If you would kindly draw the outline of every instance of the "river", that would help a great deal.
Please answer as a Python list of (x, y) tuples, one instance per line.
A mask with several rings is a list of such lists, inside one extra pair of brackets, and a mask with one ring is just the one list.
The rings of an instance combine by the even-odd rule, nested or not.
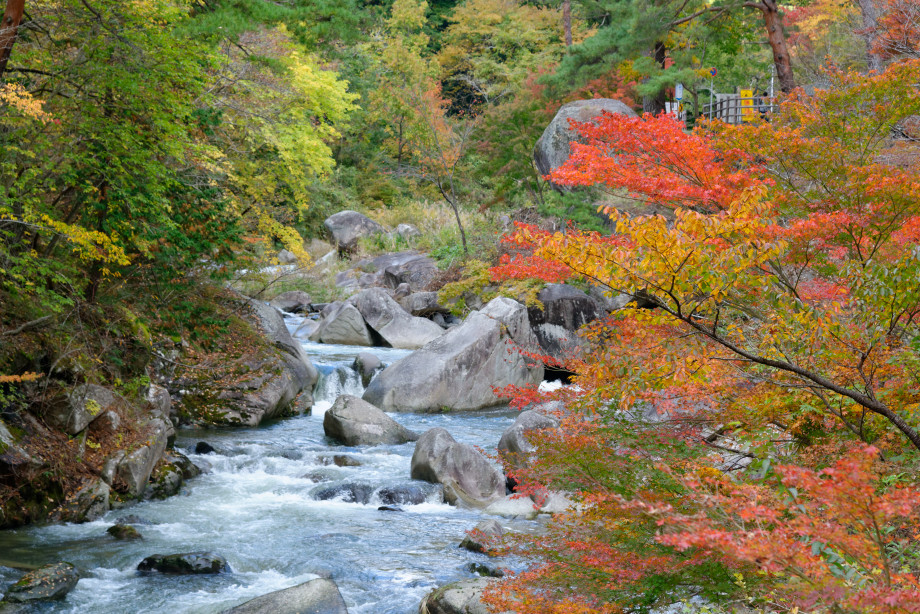
[[(444, 505), (436, 488), (424, 503), (402, 506), (403, 512), (380, 511), (376, 494), (367, 504), (315, 499), (316, 491), (330, 485), (358, 482), (376, 488), (409, 482), (409, 467), (414, 444), (362, 447), (338, 446), (323, 435), (322, 415), (339, 393), (362, 394), (361, 382), (350, 366), (357, 352), (370, 351), (389, 364), (409, 351), (304, 343), (306, 351), (321, 372), (313, 413), (254, 428), (179, 430), (175, 448), (211, 465), (211, 472), (188, 481), (178, 495), (162, 501), (148, 501), (106, 514), (102, 519), (90, 523), (35, 526), (0, 532), (0, 560), (39, 565), (64, 560), (75, 564), (84, 576), (65, 600), (36, 606), (35, 612), (110, 613), (216, 613), (262, 594), (286, 588), (323, 575), (334, 578), (352, 614), (407, 614), (416, 612), (420, 599), (436, 586), (472, 575), (466, 568), (470, 562), (486, 562), (485, 557), (456, 547), (466, 532), (484, 517), (480, 512)], [(458, 440), (493, 452), (503, 430), (513, 422), (515, 412), (498, 410), (473, 413), (393, 414), (400, 423), (417, 432), (443, 426)], [(136, 565), (149, 554), (207, 551), (225, 556), (233, 573), (203, 576), (168, 576), (135, 572)], [(151, 524), (135, 525), (145, 538), (141, 541), (116, 541), (105, 530), (130, 513)], [(0, 566), (0, 593), (23, 573)], [(200, 456), (189, 452), (199, 440), (212, 444), (219, 452)], [(347, 455), (361, 465), (340, 467), (328, 462), (331, 455)], [(298, 318), (288, 318), (289, 328), (297, 328)]]

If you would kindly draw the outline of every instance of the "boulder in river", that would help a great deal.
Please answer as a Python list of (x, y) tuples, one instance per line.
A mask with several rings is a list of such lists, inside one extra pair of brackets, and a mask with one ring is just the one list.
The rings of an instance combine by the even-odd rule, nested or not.
[(368, 503), (375, 488), (373, 484), (354, 482), (343, 483), (320, 486), (311, 491), (311, 495), (313, 499), (321, 501), (332, 500), (338, 500), (349, 503), (355, 503), (364, 504)]
[(410, 473), (412, 478), (443, 485), (445, 502), (456, 505), (460, 504), (482, 509), (505, 495), (505, 481), (502, 475), (483, 454), (469, 445), (457, 442), (444, 428), (433, 428), (423, 434), (419, 439), (412, 457)]
[(142, 539), (142, 536), (136, 528), (127, 524), (115, 524), (107, 529), (106, 532), (117, 540), (137, 540)]
[(290, 588), (263, 595), (223, 612), (222, 614), (348, 614), (345, 603), (336, 585), (332, 580), (324, 578), (318, 578)]
[(447, 314), (450, 311), (438, 302), (438, 292), (414, 292), (398, 300), (398, 302), (406, 311), (415, 316), (427, 317), (437, 313)]
[(350, 446), (362, 445), (399, 444), (417, 440), (419, 436), (402, 426), (379, 409), (357, 397), (349, 395), (340, 395), (329, 410), (324, 414), (323, 426), (325, 434)]
[(434, 590), (423, 599), (419, 607), (419, 614), (493, 614), (492, 610), (481, 601), (483, 591), (492, 580), (485, 578), (475, 578), (452, 583)]
[(27, 573), (9, 588), (4, 596), (3, 601), (10, 603), (26, 603), (36, 601), (62, 599), (77, 585), (80, 575), (72, 564), (65, 562), (59, 562), (43, 566)]
[(443, 329), (429, 320), (411, 315), (407, 312), (381, 288), (369, 288), (349, 298), (347, 302), (358, 310), (369, 327), (376, 331), (385, 343), (391, 347), (405, 349), (417, 349), (442, 335)]
[(374, 345), (370, 331), (362, 315), (354, 305), (340, 302), (333, 302), (322, 311), (322, 319), (310, 335), (310, 339), (321, 343), (366, 346)]
[(224, 557), (215, 554), (206, 552), (193, 552), (189, 553), (171, 554), (167, 555), (157, 554), (146, 557), (137, 567), (137, 571), (154, 571), (169, 574), (183, 575), (214, 574), (231, 571)]
[(541, 175), (546, 175), (566, 162), (571, 154), (570, 143), (579, 140), (577, 133), (571, 128), (569, 120), (587, 122), (606, 112), (634, 117), (636, 113), (626, 104), (618, 100), (602, 98), (569, 102), (560, 108), (537, 142), (533, 153), (534, 161)]
[(100, 478), (93, 478), (88, 480), (73, 494), (67, 497), (63, 504), (51, 513), (51, 520), (58, 522), (66, 522), (79, 523), (90, 522), (103, 516), (110, 508), (109, 498), (111, 490), (109, 484)]
[(533, 364), (516, 350), (515, 345), (530, 351), (540, 350), (530, 326), (526, 308), (512, 299), (500, 297), (493, 300), (480, 311), (472, 312), (462, 324), (452, 328), (420, 349), (394, 363), (378, 374), (366, 389), (362, 398), (385, 411), (407, 411), (474, 410), (497, 405), (505, 402), (493, 392), (509, 385), (521, 386), (540, 383), (543, 376), (543, 364)]
[(356, 357), (352, 367), (361, 376), (362, 384), (366, 387), (369, 383), (378, 369), (382, 367), (382, 363), (379, 357), (373, 354), (366, 352), (361, 352)]
[(333, 243), (337, 245), (341, 252), (352, 252), (356, 250), (359, 238), (386, 232), (380, 224), (357, 212), (349, 210), (345, 210), (328, 217), (324, 222), (324, 227), (329, 234)]

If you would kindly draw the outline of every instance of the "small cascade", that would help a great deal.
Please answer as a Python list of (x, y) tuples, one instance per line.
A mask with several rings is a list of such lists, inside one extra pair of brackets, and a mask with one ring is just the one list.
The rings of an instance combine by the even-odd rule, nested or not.
[(360, 375), (352, 366), (339, 364), (337, 365), (322, 364), (317, 365), (320, 375), (314, 390), (314, 412), (322, 412), (330, 407), (338, 396), (345, 394), (361, 397), (364, 391)]

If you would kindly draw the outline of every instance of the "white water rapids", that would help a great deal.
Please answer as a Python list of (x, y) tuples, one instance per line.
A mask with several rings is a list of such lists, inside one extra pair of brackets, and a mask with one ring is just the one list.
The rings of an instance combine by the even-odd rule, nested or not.
[[(321, 372), (313, 413), (256, 428), (181, 430), (175, 446), (195, 460), (211, 463), (212, 472), (187, 481), (178, 495), (162, 501), (149, 501), (109, 513), (91, 523), (37, 526), (0, 532), (0, 561), (39, 565), (64, 560), (75, 564), (84, 576), (64, 601), (36, 605), (34, 612), (111, 613), (216, 613), (254, 597), (301, 583), (321, 575), (331, 576), (339, 586), (351, 614), (407, 614), (416, 612), (420, 599), (437, 586), (473, 575), (465, 568), (471, 562), (498, 563), (456, 547), (467, 531), (483, 518), (482, 513), (448, 506), (434, 493), (425, 503), (401, 506), (404, 512), (378, 511), (378, 499), (365, 504), (313, 498), (318, 487), (356, 481), (374, 488), (409, 482), (409, 463), (415, 445), (349, 447), (338, 445), (323, 436), (322, 415), (339, 393), (362, 394), (360, 379), (350, 366), (356, 354), (366, 350), (390, 364), (408, 351), (304, 343), (306, 351)], [(418, 433), (437, 426), (446, 428), (456, 439), (493, 452), (503, 430), (513, 422), (515, 412), (497, 411), (445, 414), (392, 414), (397, 421)], [(168, 576), (136, 573), (136, 565), (149, 554), (207, 551), (225, 556), (233, 573), (202, 576)], [(105, 530), (130, 513), (151, 524), (135, 525), (144, 537), (142, 541), (116, 541)], [(328, 456), (343, 454), (363, 463), (359, 466), (340, 467), (328, 464)], [(23, 573), (0, 566), (0, 593)], [(208, 441), (219, 453), (199, 456), (189, 452), (198, 441)], [(289, 327), (296, 328), (300, 319), (289, 318)]]

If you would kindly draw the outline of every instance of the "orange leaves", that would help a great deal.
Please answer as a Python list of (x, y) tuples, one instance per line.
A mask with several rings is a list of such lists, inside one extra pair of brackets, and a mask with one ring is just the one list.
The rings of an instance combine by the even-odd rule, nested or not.
[(775, 468), (782, 487), (779, 494), (765, 485), (735, 484), (723, 477), (683, 481), (702, 505), (701, 511), (691, 515), (675, 513), (670, 509), (654, 511), (665, 531), (657, 540), (682, 550), (694, 548), (712, 552), (779, 577), (784, 587), (783, 601), (788, 605), (808, 609), (841, 608), (868, 613), (890, 614), (920, 611), (920, 585), (912, 574), (894, 570), (889, 547), (898, 541), (897, 527), (916, 527), (920, 510), (916, 504), (920, 492), (912, 488), (892, 488), (885, 492), (877, 491), (878, 476), (874, 468), (879, 451), (869, 445), (857, 449), (821, 472), (790, 465)]
[(758, 185), (759, 181), (746, 169), (739, 170), (736, 164), (739, 160), (749, 160), (740, 150), (718, 152), (712, 148), (711, 138), (701, 133), (685, 134), (682, 124), (669, 115), (631, 117), (606, 113), (591, 122), (571, 122), (586, 143), (571, 143), (572, 155), (566, 163), (548, 176), (548, 180), (565, 185), (588, 185), (603, 184), (616, 189), (626, 189), (632, 198), (669, 207), (689, 207), (708, 212), (724, 210), (746, 190)]
[(26, 372), (20, 375), (6, 375), (0, 374), (0, 384), (16, 383), (20, 383), (36, 381), (42, 377), (42, 374), (30, 372)]

